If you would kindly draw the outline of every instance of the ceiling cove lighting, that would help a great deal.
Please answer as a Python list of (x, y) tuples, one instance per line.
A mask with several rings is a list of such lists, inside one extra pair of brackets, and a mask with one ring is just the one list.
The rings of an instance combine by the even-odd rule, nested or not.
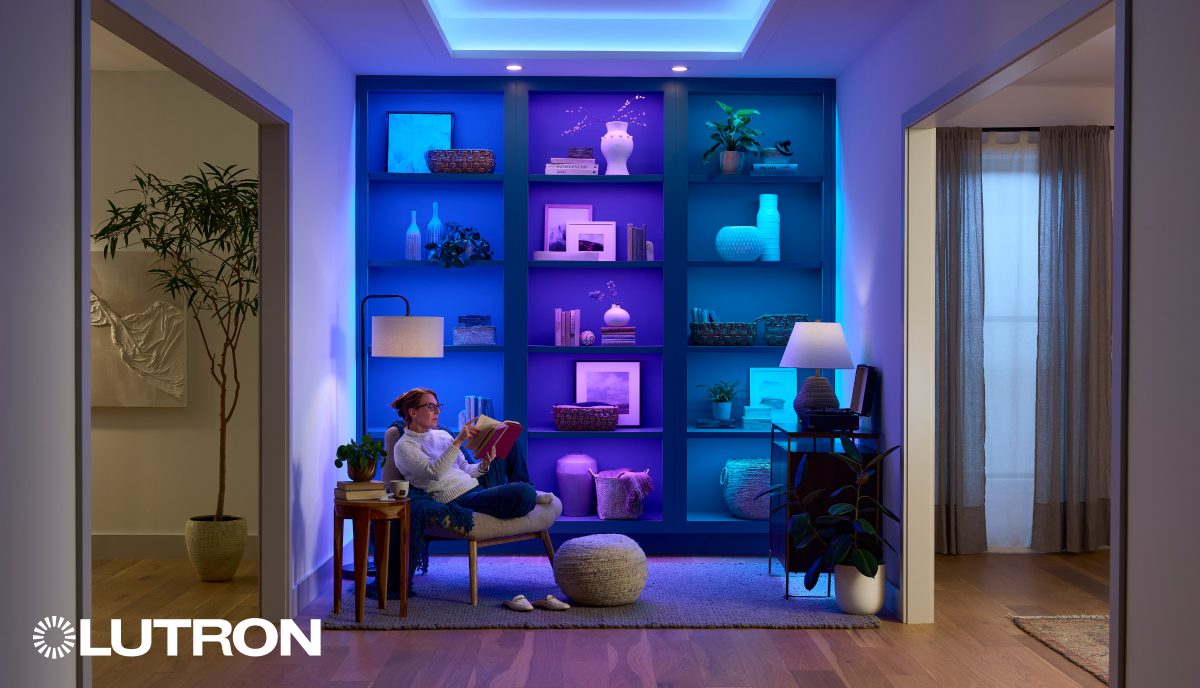
[(688, 67), (680, 65), (678, 65), (671, 68), (673, 72), (684, 72), (688, 71)]
[(574, 0), (567, 4), (557, 0), (424, 0), (447, 48), (454, 58), (490, 58), (521, 55), (541, 57), (579, 57), (585, 55), (614, 55), (678, 57), (702, 59), (741, 59), (775, 0), (658, 0), (650, 4), (642, 0)]

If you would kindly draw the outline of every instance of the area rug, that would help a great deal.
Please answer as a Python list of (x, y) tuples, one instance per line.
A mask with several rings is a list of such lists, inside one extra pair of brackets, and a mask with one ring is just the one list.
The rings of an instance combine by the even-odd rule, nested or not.
[(1109, 615), (1084, 615), (1080, 616), (1012, 616), (1014, 623), (1022, 630), (1095, 676), (1106, 684), (1109, 684)]
[(343, 587), (342, 614), (325, 616), (323, 628), (365, 630), (518, 628), (878, 628), (880, 619), (872, 615), (849, 615), (841, 613), (832, 597), (824, 597), (825, 580), (810, 593), (801, 586), (802, 576), (793, 574), (792, 592), (818, 596), (784, 599), (784, 582), (777, 564), (769, 577), (765, 558), (724, 558), (650, 557), (647, 584), (639, 600), (629, 606), (599, 608), (575, 606), (565, 611), (516, 612), (503, 607), (503, 601), (521, 593), (532, 601), (550, 594), (567, 599), (555, 584), (551, 567), (545, 557), (480, 557), (478, 570), (479, 606), (470, 606), (467, 557), (432, 557), (428, 574), (417, 576), (407, 618), (399, 617), (399, 601), (389, 600), (387, 610), (379, 610), (375, 599), (368, 599), (363, 624), (354, 621), (353, 586), (348, 580)]

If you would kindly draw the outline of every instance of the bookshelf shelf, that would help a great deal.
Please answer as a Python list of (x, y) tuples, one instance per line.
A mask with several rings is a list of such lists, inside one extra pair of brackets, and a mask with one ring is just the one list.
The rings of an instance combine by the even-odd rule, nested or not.
[(528, 432), (529, 438), (583, 438), (606, 439), (634, 438), (638, 437), (645, 438), (663, 437), (663, 427), (630, 427), (624, 428), (620, 427), (611, 431), (560, 431), (550, 427), (529, 427)]
[(819, 175), (753, 175), (749, 174), (731, 175), (690, 174), (688, 180), (692, 184), (752, 184), (761, 185), (784, 184), (819, 184), (824, 181), (824, 177)]
[(528, 266), (532, 269), (557, 268), (586, 269), (662, 269), (663, 261), (564, 261), (542, 260), (530, 260)]
[(627, 184), (631, 183), (644, 184), (661, 184), (664, 180), (663, 175), (616, 175), (612, 176), (600, 175), (563, 175), (529, 174), (528, 181), (532, 183), (577, 183), (600, 184)]
[(632, 346), (603, 346), (599, 345), (589, 346), (563, 346), (541, 345), (530, 345), (528, 348), (531, 353), (541, 353), (590, 354), (605, 355), (621, 353), (662, 353), (664, 347), (660, 345)]
[(461, 270), (472, 270), (478, 268), (504, 268), (504, 260), (473, 261), (465, 268), (445, 268), (442, 264), (428, 261), (392, 260), (368, 260), (368, 268), (379, 268), (383, 269), (394, 268), (399, 268), (420, 270), (435, 269), (442, 270), (451, 275), (457, 274)]
[(505, 176), (501, 173), (484, 174), (458, 173), (380, 173), (368, 173), (368, 181), (375, 182), (431, 183), (450, 183), (469, 182), (502, 183)]
[(823, 264), (819, 261), (798, 261), (794, 260), (780, 261), (732, 261), (710, 260), (691, 260), (687, 262), (689, 268), (715, 268), (773, 270), (822, 270)]

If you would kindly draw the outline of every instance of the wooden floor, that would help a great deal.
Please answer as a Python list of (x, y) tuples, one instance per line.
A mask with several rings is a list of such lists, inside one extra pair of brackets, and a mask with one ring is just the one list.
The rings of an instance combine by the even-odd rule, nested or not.
[[(163, 631), (156, 632), (154, 646), (144, 658), (94, 658), (94, 686), (129, 688), (142, 686), (271, 688), (417, 686), (716, 686), (823, 687), (1012, 686), (1101, 686), (1099, 681), (1017, 629), (1007, 617), (1011, 614), (1107, 614), (1108, 552), (1083, 555), (985, 555), (938, 557), (936, 567), (937, 624), (912, 626), (886, 621), (879, 630), (764, 630), (748, 629), (322, 632), (322, 657), (191, 657), (188, 633), (181, 637), (183, 657), (166, 657)], [(257, 615), (256, 563), (245, 562), (232, 584), (197, 583), (187, 562), (147, 561), (107, 561), (93, 566), (95, 644), (107, 643), (108, 619), (173, 618), (226, 618), (234, 621)], [(323, 616), (332, 605), (327, 594), (304, 609), (305, 618)], [(127, 644), (137, 643), (137, 630), (124, 630)]]

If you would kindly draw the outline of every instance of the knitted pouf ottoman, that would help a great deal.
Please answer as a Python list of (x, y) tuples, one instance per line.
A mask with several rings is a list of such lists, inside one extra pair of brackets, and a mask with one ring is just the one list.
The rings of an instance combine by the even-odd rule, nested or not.
[(601, 534), (576, 538), (564, 542), (555, 553), (553, 567), (555, 582), (572, 603), (587, 606), (619, 606), (634, 603), (643, 590), (647, 577), (647, 561), (643, 551), (633, 539), (619, 534)]

